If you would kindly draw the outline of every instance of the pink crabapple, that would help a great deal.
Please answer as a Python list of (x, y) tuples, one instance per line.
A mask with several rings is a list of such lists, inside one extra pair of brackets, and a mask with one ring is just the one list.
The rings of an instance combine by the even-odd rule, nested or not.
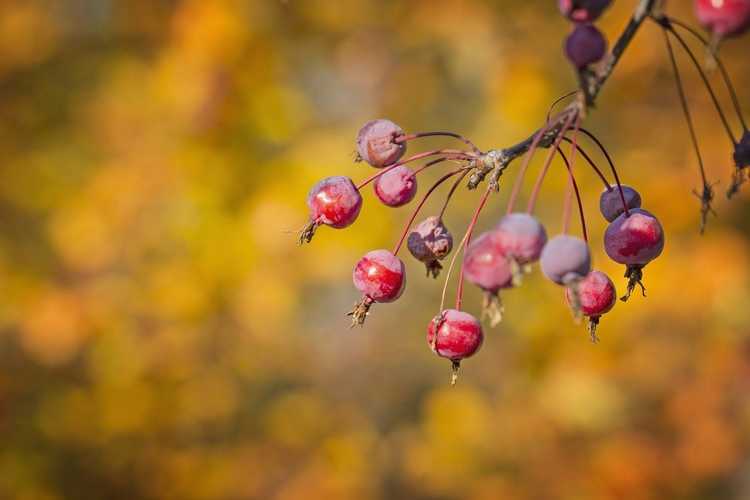
[[(598, 339), (596, 335), (596, 329), (602, 315), (608, 312), (614, 307), (617, 298), (615, 286), (611, 279), (604, 272), (593, 270), (578, 283), (578, 304), (579, 312), (589, 319), (588, 328), (592, 342), (597, 343)], [(568, 302), (573, 309), (576, 305), (576, 298), (570, 288), (566, 288), (565, 294)]]
[(564, 15), (570, 20), (577, 23), (589, 23), (595, 21), (609, 6), (613, 0), (559, 0), (558, 5), (561, 12)]
[(413, 229), (408, 236), (407, 245), (410, 252), (415, 258), (425, 264), (427, 275), (436, 278), (442, 268), (440, 261), (451, 252), (453, 244), (453, 239), (451, 234), (448, 230), (439, 216), (431, 216), (418, 224)]
[(625, 275), (629, 280), (627, 294), (620, 299), (626, 302), (637, 284), (645, 296), (645, 288), (642, 282), (642, 268), (662, 253), (665, 242), (664, 231), (658, 219), (648, 211), (638, 208), (630, 211), (630, 215), (622, 214), (607, 227), (604, 237), (604, 244), (607, 255), (614, 261), (627, 266)]
[(466, 249), (463, 266), (464, 274), (467, 280), (480, 288), (484, 291), (483, 311), (481, 315), (489, 318), (491, 326), (496, 326), (502, 319), (503, 306), (498, 292), (502, 289), (513, 286), (513, 275), (508, 260), (497, 244), (493, 231), (483, 233), (473, 240)]
[(388, 303), (397, 300), (403, 292), (406, 284), (405, 266), (401, 260), (388, 250), (375, 250), (369, 252), (359, 260), (353, 271), (353, 282), (356, 288), (363, 294), (363, 298), (355, 306), (354, 310), (348, 314), (353, 317), (353, 325), (363, 325), (372, 303)]
[(358, 158), (366, 162), (372, 166), (380, 168), (394, 163), (402, 157), (406, 150), (406, 144), (396, 141), (397, 138), (404, 135), (403, 129), (391, 121), (386, 119), (378, 119), (367, 122), (359, 131), (356, 141)]
[(379, 200), (384, 204), (390, 207), (399, 207), (409, 203), (413, 199), (417, 192), (417, 180), (413, 171), (406, 166), (400, 165), (385, 172), (376, 179), (374, 185), (374, 190)]
[(577, 25), (565, 41), (565, 52), (569, 60), (577, 69), (581, 70), (601, 60), (607, 52), (607, 42), (603, 34), (594, 26), (590, 24)]
[(550, 280), (571, 290), (572, 306), (577, 316), (579, 314), (578, 285), (583, 278), (591, 272), (591, 256), (587, 242), (579, 238), (563, 234), (554, 237), (546, 244), (541, 254), (540, 263), (542, 273)]
[(438, 356), (449, 359), (452, 364), (452, 385), (456, 382), (461, 361), (475, 354), (480, 348), (483, 342), (484, 336), (481, 324), (474, 316), (468, 313), (454, 309), (449, 309), (443, 311), (431, 321), (428, 326), (427, 340), (431, 348)]
[[(621, 214), (625, 211), (619, 189), (614, 185), (602, 192), (599, 203), (600, 211), (604, 217), (608, 222), (612, 222)], [(631, 187), (623, 184), (621, 186), (626, 205), (629, 210), (641, 207), (641, 198), (639, 193)]]
[(701, 25), (719, 39), (741, 34), (747, 30), (750, 26), (750, 0), (695, 0), (695, 13)]
[(538, 260), (547, 241), (547, 234), (544, 227), (537, 218), (530, 214), (521, 212), (517, 212), (503, 216), (492, 233), (493, 240), (509, 262), (515, 285), (519, 284), (524, 265), (528, 273), (528, 265)]

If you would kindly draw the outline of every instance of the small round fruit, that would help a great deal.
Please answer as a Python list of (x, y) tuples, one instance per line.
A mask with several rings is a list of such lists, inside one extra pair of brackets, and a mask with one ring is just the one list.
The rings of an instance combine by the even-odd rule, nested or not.
[(527, 213), (519, 213), (506, 214), (499, 222), (492, 234), (495, 242), (501, 251), (506, 257), (514, 260), (520, 265), (531, 263), (538, 260), (547, 241), (547, 235), (544, 227), (537, 218)]
[(750, 166), (750, 130), (746, 130), (740, 140), (735, 146), (734, 154), (733, 155), (736, 167), (740, 169)]
[(613, 0), (558, 0), (559, 8), (562, 14), (572, 21), (578, 23), (590, 23), (600, 17), (603, 12), (607, 9)]
[(347, 227), (355, 221), (361, 209), (362, 203), (362, 197), (350, 178), (341, 176), (334, 176), (322, 180), (315, 185), (308, 194), (307, 203), (310, 213), (310, 220), (318, 224), (322, 224), (339, 229)]
[(496, 293), (501, 289), (512, 286), (512, 274), (508, 261), (493, 237), (493, 232), (485, 232), (472, 241), (466, 250), (463, 267), (465, 277), (470, 282), (489, 292)]
[(377, 178), (374, 184), (374, 190), (379, 200), (386, 205), (392, 207), (400, 207), (410, 202), (414, 197), (417, 191), (417, 180), (413, 171), (404, 165), (400, 165), (385, 172)]
[[(600, 196), (600, 200), (599, 204), (601, 213), (608, 222), (614, 221), (620, 214), (624, 213), (622, 198), (619, 190), (616, 185), (612, 185), (609, 190), (604, 190)], [(626, 185), (621, 185), (622, 191), (628, 210), (641, 207), (641, 198), (639, 193), (631, 187)]]
[[(615, 286), (612, 281), (605, 273), (596, 270), (592, 271), (577, 284), (578, 297), (580, 312), (587, 317), (598, 317), (608, 312), (613, 308), (617, 298)], [(566, 288), (565, 293), (569, 304), (572, 304), (575, 298), (574, 291), (570, 288)]]
[(415, 227), (408, 236), (407, 245), (410, 252), (416, 259), (424, 263), (426, 267), (428, 276), (437, 277), (442, 267), (439, 262), (452, 251), (453, 239), (451, 234), (443, 223), (442, 219), (437, 216), (430, 216)]
[(607, 49), (607, 42), (604, 36), (597, 28), (590, 24), (582, 24), (576, 26), (565, 42), (565, 52), (567, 57), (576, 68), (582, 69), (601, 60), (605, 56)]
[(696, 16), (703, 27), (718, 37), (721, 38), (738, 35), (744, 33), (750, 26), (750, 0), (695, 0), (695, 7)]
[(449, 309), (444, 311), (429, 323), (427, 338), (429, 344), (435, 353), (454, 362), (458, 362), (475, 354), (481, 346), (484, 338), (483, 331), (479, 320), (469, 313), (453, 309)]
[(396, 138), (404, 134), (403, 129), (391, 121), (386, 119), (378, 119), (367, 122), (360, 130), (357, 137), (357, 151), (360, 158), (372, 166), (377, 167), (383, 167), (394, 163), (402, 157), (406, 150), (406, 144), (397, 142)]
[(548, 279), (560, 285), (569, 285), (586, 276), (591, 270), (591, 257), (588, 245), (585, 241), (579, 238), (563, 234), (553, 237), (545, 246), (540, 257), (541, 270)]
[(362, 257), (355, 267), (353, 273), (353, 281), (356, 288), (367, 298), (375, 302), (385, 303), (394, 301), (399, 298), (405, 287), (405, 267), (402, 261), (390, 251), (384, 250), (373, 250)]
[(665, 241), (663, 229), (657, 218), (647, 211), (640, 208), (630, 210), (630, 215), (622, 214), (615, 219), (606, 229), (604, 237), (604, 244), (607, 255), (616, 262), (630, 266), (643, 266), (659, 256), (663, 250)]

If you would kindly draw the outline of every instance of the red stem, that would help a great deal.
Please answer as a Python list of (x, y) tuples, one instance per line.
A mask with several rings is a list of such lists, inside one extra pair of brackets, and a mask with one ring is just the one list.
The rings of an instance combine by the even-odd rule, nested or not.
[(451, 137), (459, 140), (471, 147), (474, 152), (480, 154), (481, 150), (470, 140), (462, 135), (446, 131), (434, 131), (430, 132), (420, 132), (398, 136), (393, 140), (397, 143), (403, 143), (412, 140), (426, 137), (437, 136), (442, 136)]
[[(592, 159), (580, 145), (575, 145), (577, 150), (584, 158), (587, 162), (597, 174), (604, 184), (607, 191), (610, 191), (612, 188), (608, 181), (601, 171)], [(563, 140), (568, 143), (572, 144), (573, 141), (567, 137), (563, 137)]]
[[(569, 185), (572, 185), (573, 191), (575, 193), (579, 211), (579, 215), (581, 223), (583, 236), (584, 240), (588, 242), (588, 235), (583, 206), (579, 190), (572, 171), (572, 165), (561, 150), (558, 151), (567, 167), (569, 172)], [(567, 222), (564, 226), (564, 233), (567, 233)]]
[(570, 127), (571, 124), (576, 115), (575, 114), (571, 114), (566, 121), (555, 140), (549, 152), (531, 193), (527, 207), (527, 213), (533, 213), (536, 202), (544, 179), (554, 156), (564, 135)]
[(579, 130), (596, 144), (604, 155), (608, 162), (619, 192), (625, 215), (629, 217), (630, 213), (629, 212), (619, 176), (610, 155), (604, 146), (595, 135), (586, 129), (582, 127)]
[(488, 188), (483, 195), (470, 223), (468, 227), (464, 238), (465, 240), (463, 250), (464, 254), (458, 280), (456, 302), (456, 309), (460, 311), (461, 309), (464, 284), (464, 267), (466, 254), (466, 250), (471, 240), (472, 235), (482, 209), (485, 205), (491, 191), (492, 190)]
[(408, 163), (439, 154), (444, 155), (446, 159), (461, 159), (468, 160), (473, 158), (473, 155), (463, 150), (447, 149), (441, 149), (424, 152), (414, 155), (406, 159), (393, 164), (381, 170), (375, 174), (361, 182), (357, 187), (358, 191), (367, 185), (394, 168), (404, 165)]
[(442, 219), (443, 216), (453, 195), (464, 178), (468, 174), (469, 170), (465, 170), (456, 180), (452, 186), (447, 196), (445, 201), (439, 214), (439, 218)]

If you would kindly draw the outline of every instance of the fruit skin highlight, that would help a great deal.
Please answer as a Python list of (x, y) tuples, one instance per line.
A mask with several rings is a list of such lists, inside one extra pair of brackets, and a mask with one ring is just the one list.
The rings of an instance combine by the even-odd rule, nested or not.
[(700, 24), (708, 31), (720, 38), (724, 38), (739, 35), (747, 31), (750, 26), (750, 0), (696, 0), (694, 4), (696, 15)]
[(402, 294), (406, 284), (404, 263), (397, 257), (387, 250), (373, 250), (362, 257), (355, 267), (353, 273), (353, 281), (356, 288), (366, 297), (375, 302), (385, 303), (397, 300)]
[(461, 361), (475, 354), (480, 348), (483, 342), (484, 336), (481, 324), (478, 319), (468, 313), (454, 309), (449, 309), (443, 311), (428, 324), (427, 341), (431, 348), (438, 356), (449, 359), (452, 364), (452, 371), (451, 384), (454, 385), (457, 379)]
[(602, 315), (608, 312), (614, 307), (617, 297), (615, 286), (611, 279), (601, 271), (593, 270), (577, 284), (576, 290), (567, 287), (565, 293), (567, 302), (575, 312), (582, 314), (588, 318), (588, 329), (592, 343), (597, 343), (596, 329)]
[(399, 207), (407, 204), (413, 199), (417, 192), (417, 180), (413, 171), (404, 165), (400, 165), (385, 172), (377, 178), (374, 184), (374, 191), (379, 200), (384, 204), (390, 207)]
[(611, 4), (613, 0), (559, 0), (558, 4), (560, 12), (572, 22), (581, 23), (589, 23), (595, 21)]
[(643, 266), (656, 258), (662, 253), (665, 241), (663, 229), (657, 218), (647, 211), (640, 208), (630, 210), (630, 215), (622, 214), (615, 219), (606, 229), (604, 237), (604, 244), (607, 255), (616, 262), (630, 266), (635, 265)]

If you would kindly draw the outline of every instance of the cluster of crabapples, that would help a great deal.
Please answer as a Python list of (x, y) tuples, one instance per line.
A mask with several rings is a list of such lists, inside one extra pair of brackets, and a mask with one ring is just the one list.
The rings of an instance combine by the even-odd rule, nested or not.
[[(603, 240), (605, 253), (614, 261), (625, 266), (628, 290), (620, 299), (625, 302), (638, 286), (644, 294), (643, 268), (662, 253), (666, 236), (657, 217), (642, 208), (642, 198), (634, 188), (622, 184), (612, 159), (598, 138), (581, 126), (588, 96), (585, 83), (596, 77), (594, 65), (606, 57), (607, 41), (593, 24), (611, 4), (612, 0), (558, 0), (559, 9), (575, 26), (565, 42), (565, 53), (582, 78), (576, 101), (548, 120), (531, 138), (507, 149), (484, 152), (468, 139), (456, 133), (443, 131), (408, 133), (392, 121), (384, 119), (370, 121), (361, 128), (356, 139), (357, 160), (376, 168), (375, 173), (358, 184), (344, 176), (329, 177), (318, 182), (308, 194), (309, 222), (301, 232), (300, 243), (309, 242), (321, 225), (341, 230), (355, 223), (363, 204), (362, 190), (371, 183), (376, 198), (387, 207), (402, 207), (415, 200), (418, 190), (417, 174), (438, 164), (454, 166), (437, 180), (417, 202), (393, 250), (380, 249), (367, 252), (353, 268), (353, 282), (362, 297), (350, 313), (353, 325), (362, 325), (374, 304), (397, 301), (406, 288), (406, 267), (398, 254), (404, 245), (415, 259), (424, 264), (428, 277), (438, 278), (447, 257), (452, 254), (445, 281), (446, 287), (458, 255), (463, 252), (458, 275), (455, 308), (444, 308), (445, 287), (439, 313), (428, 322), (427, 343), (437, 355), (452, 361), (454, 383), (460, 362), (478, 352), (484, 338), (482, 321), (461, 309), (464, 280), (483, 290), (482, 319), (494, 327), (503, 319), (500, 292), (520, 286), (523, 277), (537, 261), (544, 276), (564, 289), (564, 297), (576, 318), (586, 316), (591, 340), (597, 343), (596, 329), (601, 317), (613, 308), (618, 299), (614, 283), (604, 272), (593, 269), (583, 206), (573, 170), (575, 155), (583, 157), (605, 185), (599, 200), (600, 213), (608, 223)], [(674, 26), (687, 31), (709, 48), (722, 73), (745, 133), (736, 141), (706, 79), (701, 73), (734, 144), (735, 179), (728, 195), (736, 191), (750, 165), (750, 132), (744, 121), (735, 92), (715, 51), (720, 40), (743, 33), (750, 27), (750, 0), (695, 0), (698, 19), (713, 35), (713, 45), (680, 21), (651, 13), (651, 18), (663, 28), (673, 65), (674, 57), (668, 36), (674, 36), (697, 64), (697, 60)], [(556, 155), (566, 163), (569, 181), (563, 212), (563, 232), (549, 238), (542, 222), (533, 215), (535, 203), (548, 168)], [(468, 188), (473, 189), (491, 173), (490, 182), (459, 244), (454, 251), (454, 238), (442, 218), (457, 187), (470, 174)], [(525, 159), (512, 191), (506, 212), (490, 230), (474, 236), (474, 227), (491, 191), (499, 189), (498, 179), (511, 161), (525, 153)], [(515, 210), (515, 202), (531, 157), (539, 147), (550, 149), (524, 211)], [(408, 144), (421, 138), (439, 136), (464, 143), (461, 149), (443, 147), (405, 157)], [(591, 139), (607, 159), (613, 177), (610, 181), (578, 142), (579, 132)], [(453, 180), (440, 210), (418, 221), (421, 209), (442, 184)], [(702, 228), (713, 195), (707, 182), (697, 145), (694, 141), (704, 186), (702, 201)], [(568, 228), (574, 193), (581, 221), (582, 238), (569, 234)], [(692, 127), (676, 65), (675, 74), (688, 123)], [(561, 148), (562, 140), (570, 144), (570, 161)], [(411, 167), (417, 161), (426, 162), (417, 168)]]

